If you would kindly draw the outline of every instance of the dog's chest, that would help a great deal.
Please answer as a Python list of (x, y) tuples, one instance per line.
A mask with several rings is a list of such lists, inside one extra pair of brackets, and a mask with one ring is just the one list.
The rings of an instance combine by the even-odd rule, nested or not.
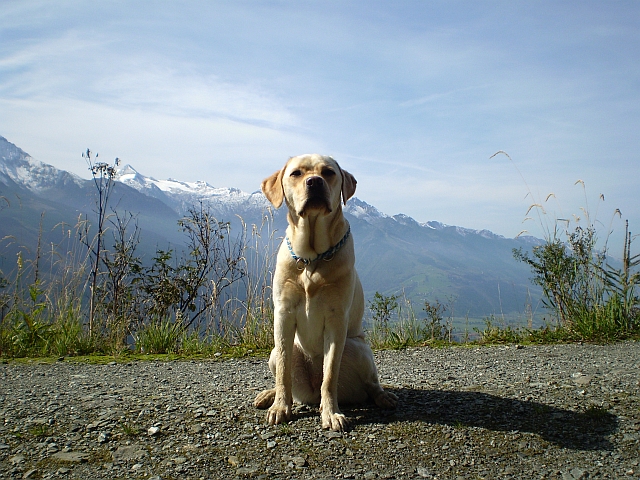
[(323, 289), (327, 284), (325, 277), (319, 269), (312, 270), (306, 267), (300, 274), (298, 278), (298, 283), (302, 288), (306, 297), (309, 299), (316, 297), (322, 293)]
[(306, 271), (300, 272), (294, 282), (292, 278), (286, 287), (287, 291), (283, 296), (283, 300), (290, 305), (295, 318), (297, 335), (300, 342), (309, 353), (319, 347), (322, 352), (323, 334), (327, 321), (333, 323), (336, 312), (336, 305), (341, 305), (342, 301), (336, 301), (333, 287), (319, 271)]
[[(320, 269), (307, 267), (302, 270), (290, 269), (279, 277), (283, 280), (281, 284), (276, 278), (275, 285), (282, 284), (282, 291), (275, 291), (276, 302), (280, 296), (286, 303), (292, 303), (299, 304), (307, 302), (311, 299), (323, 294), (328, 284), (326, 277)], [(277, 278), (281, 272), (276, 271)]]

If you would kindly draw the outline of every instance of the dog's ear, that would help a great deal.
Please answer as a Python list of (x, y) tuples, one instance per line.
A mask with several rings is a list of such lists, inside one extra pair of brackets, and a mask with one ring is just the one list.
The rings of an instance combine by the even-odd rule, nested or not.
[(348, 199), (352, 197), (355, 193), (356, 187), (357, 182), (354, 176), (345, 170), (341, 169), (342, 177), (342, 196), (344, 204), (346, 205)]
[(282, 179), (284, 168), (276, 172), (262, 181), (261, 187), (262, 191), (268, 200), (272, 203), (275, 208), (279, 208), (282, 204), (284, 197), (284, 191), (282, 183)]

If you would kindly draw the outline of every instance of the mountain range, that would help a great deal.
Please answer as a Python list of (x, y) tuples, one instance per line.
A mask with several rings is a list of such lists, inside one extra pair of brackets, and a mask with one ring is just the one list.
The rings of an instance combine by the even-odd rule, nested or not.
[[(541, 241), (532, 237), (506, 238), (486, 230), (479, 231), (435, 222), (420, 223), (405, 215), (387, 215), (354, 196), (344, 208), (355, 238), (357, 266), (368, 299), (377, 291), (387, 295), (404, 293), (418, 311), (426, 300), (448, 304), (456, 317), (481, 317), (504, 314), (522, 314), (530, 306), (536, 307), (540, 297), (539, 289), (531, 284), (529, 267), (513, 259), (512, 250), (521, 247), (527, 250)], [(0, 135), (0, 239), (0, 269), (6, 271), (15, 265), (15, 255), (19, 249), (34, 250), (40, 236), (43, 245), (60, 241), (60, 225), (75, 225), (80, 215), (94, 216), (96, 189), (93, 182), (34, 159)], [(231, 222), (236, 231), (241, 219), (247, 225), (260, 225), (271, 207), (262, 192), (247, 193), (234, 188), (215, 187), (203, 181), (158, 180), (140, 173), (129, 165), (120, 167), (112, 196), (112, 209), (134, 214), (141, 233), (141, 251), (150, 258), (157, 248), (180, 247), (183, 240), (177, 223), (193, 205), (205, 204), (218, 220)], [(284, 235), (286, 213), (282, 209), (270, 212), (277, 239)]]

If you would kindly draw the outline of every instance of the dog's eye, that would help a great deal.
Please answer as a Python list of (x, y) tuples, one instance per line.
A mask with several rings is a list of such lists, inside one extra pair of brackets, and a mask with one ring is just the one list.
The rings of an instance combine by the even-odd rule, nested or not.
[(293, 177), (297, 177), (301, 176), (302, 173), (301, 170), (295, 170), (291, 172), (290, 176)]
[(329, 168), (322, 170), (322, 175), (326, 177), (331, 177), (335, 175), (337, 173), (331, 169), (327, 169)]

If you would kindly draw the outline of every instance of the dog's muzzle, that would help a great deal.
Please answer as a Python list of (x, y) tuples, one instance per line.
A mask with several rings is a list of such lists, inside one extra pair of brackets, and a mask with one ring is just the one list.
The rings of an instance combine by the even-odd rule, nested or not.
[(303, 215), (308, 209), (324, 209), (328, 213), (332, 213), (331, 203), (329, 199), (329, 194), (327, 185), (323, 178), (319, 176), (311, 176), (305, 179), (307, 198), (302, 209), (298, 214)]
[(319, 189), (324, 188), (325, 183), (323, 178), (319, 176), (309, 176), (305, 181), (307, 188), (307, 190)]

